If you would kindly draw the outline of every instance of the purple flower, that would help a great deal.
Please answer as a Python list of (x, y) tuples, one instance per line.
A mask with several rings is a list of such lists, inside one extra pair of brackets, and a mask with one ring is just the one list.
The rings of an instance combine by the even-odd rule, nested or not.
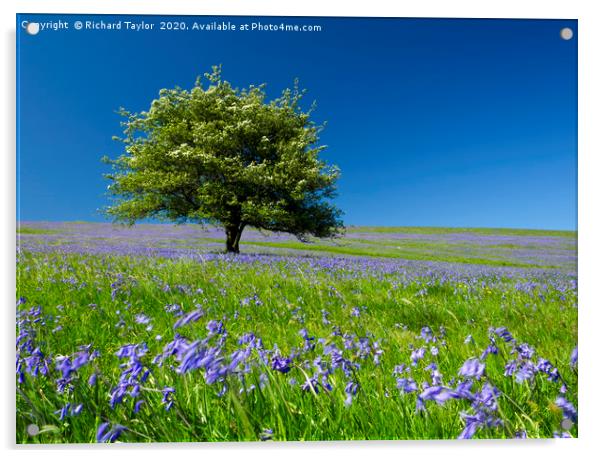
[(532, 380), (535, 375), (537, 369), (534, 364), (530, 361), (524, 361), (518, 368), (515, 374), (515, 378), (517, 382), (521, 383), (525, 381)]
[(572, 352), (570, 358), (570, 365), (573, 369), (577, 368), (578, 362), (578, 347), (576, 346)]
[(292, 361), (288, 358), (282, 357), (277, 355), (273, 355), (271, 365), (272, 369), (276, 370), (284, 374), (288, 373), (291, 369), (290, 365)]
[(220, 321), (210, 320), (212, 321), (209, 321), (206, 327), (208, 331), (212, 334), (223, 334), (224, 330), (223, 323)]
[(345, 400), (345, 404), (346, 406), (350, 406), (353, 400), (353, 397), (357, 394), (358, 388), (358, 384), (352, 381), (349, 381), (346, 385), (344, 390), (347, 395)]
[(67, 404), (57, 411), (55, 411), (55, 414), (59, 415), (59, 421), (63, 421), (65, 417), (69, 416), (69, 412), (71, 404), (69, 403), (67, 403)]
[(137, 314), (135, 317), (135, 322), (138, 324), (147, 324), (151, 321), (149, 317), (141, 313), (142, 314)]
[(425, 356), (426, 351), (424, 347), (422, 347), (413, 351), (412, 351), (411, 355), (412, 365), (417, 365), (417, 362)]
[(325, 325), (330, 325), (331, 323), (329, 319), (330, 313), (327, 311), (323, 309), (321, 310), (322, 316), (322, 323)]
[(498, 354), (498, 348), (493, 341), (488, 346), (483, 352), (480, 357), (481, 360), (484, 360), (489, 354), (493, 354), (494, 355)]
[(478, 410), (473, 416), (463, 411), (460, 415), (465, 422), (465, 427), (457, 439), (471, 439), (478, 430), (484, 427), (494, 427), (499, 426), (503, 423), (499, 419), (489, 414), (483, 410)]
[[(204, 313), (201, 309), (197, 309), (179, 318), (173, 326), (174, 330), (182, 326), (198, 321), (204, 314)], [(208, 324), (208, 329), (211, 331)], [(214, 323), (216, 322), (211, 322)]]
[(416, 392), (418, 389), (417, 383), (411, 378), (398, 378), (397, 380), (396, 378), (397, 384), (397, 388), (403, 392), (403, 393), (407, 393)]
[(133, 413), (135, 414), (139, 412), (141, 408), (145, 401), (143, 400), (138, 400), (135, 404), (133, 409)]
[(174, 314), (176, 316), (181, 316), (183, 313), (179, 304), (167, 304), (164, 308), (166, 312)]
[(560, 396), (556, 399), (555, 403), (562, 411), (565, 419), (568, 419), (576, 423), (577, 421), (577, 412), (573, 404), (569, 402), (566, 398)]
[(534, 349), (527, 344), (523, 343), (519, 345), (515, 349), (521, 358), (526, 359), (531, 359), (532, 357), (535, 353)]
[(479, 379), (481, 378), (484, 372), (485, 368), (485, 364), (480, 361), (480, 360), (476, 358), (472, 358), (465, 361), (463, 365), (459, 370), (458, 374), (465, 377), (473, 377)]
[(306, 340), (312, 340), (316, 339), (314, 337), (310, 337), (307, 330), (304, 328), (300, 330), (299, 333), (305, 341)]
[(456, 393), (462, 398), (470, 400), (475, 400), (475, 397), (471, 390), (473, 385), (473, 380), (469, 379), (465, 379), (465, 380), (458, 383), (455, 389)]
[(431, 400), (435, 401), (441, 405), (450, 400), (459, 398), (459, 395), (455, 391), (443, 386), (432, 386), (425, 389), (419, 396), (422, 401)]
[(103, 423), (98, 427), (96, 438), (97, 438), (97, 442), (102, 443), (109, 442), (113, 443), (120, 437), (121, 433), (128, 428), (118, 424), (113, 425), (113, 427), (109, 428), (109, 423)]
[(96, 436), (97, 442), (106, 442), (107, 435), (106, 437), (106, 435), (109, 430), (110, 423), (109, 425), (108, 421), (100, 424), (97, 430), (97, 434)]
[(272, 439), (273, 434), (273, 430), (271, 429), (264, 429), (260, 435), (260, 437), (259, 435), (261, 441), (267, 441)]
[(558, 369), (553, 366), (549, 361), (543, 358), (539, 358), (537, 365), (537, 370), (547, 375), (549, 380), (555, 382), (559, 381), (560, 375)]
[(404, 372), (408, 372), (411, 370), (404, 364), (394, 366), (393, 375), (399, 375), (403, 373)]
[(514, 341), (514, 339), (511, 333), (504, 327), (500, 327), (493, 330), (493, 331), (498, 337), (502, 338), (505, 342), (509, 342)]
[(56, 369), (62, 373), (62, 378), (64, 379), (68, 379), (73, 369), (72, 370), (72, 365), (70, 360), (69, 357), (63, 356), (65, 357), (58, 357), (57, 360), (56, 365)]
[(161, 403), (165, 405), (165, 410), (170, 410), (173, 405), (173, 394), (175, 391), (175, 389), (167, 386), (162, 389), (162, 391), (163, 395)]
[(305, 383), (301, 386), (302, 390), (306, 392), (312, 392), (316, 394), (319, 392), (319, 383), (316, 377), (315, 376), (309, 379), (306, 379)]
[(435, 339), (433, 333), (433, 332), (430, 327), (426, 326), (421, 329), (421, 338), (427, 343), (431, 342), (436, 340)]
[(250, 332), (243, 335), (239, 338), (238, 343), (239, 345), (248, 344), (253, 344), (258, 340), (254, 333)]
[(458, 439), (471, 439), (480, 427), (483, 421), (476, 415), (470, 415), (463, 412), (462, 411), (461, 416), (465, 422), (465, 427), (458, 437)]
[(117, 357), (121, 359), (135, 355), (136, 345), (131, 344), (128, 344), (124, 345), (115, 353)]
[(489, 383), (487, 383), (482, 387), (481, 391), (476, 394), (475, 398), (475, 402), (477, 405), (477, 407), (483, 407), (491, 411), (497, 410), (497, 399), (500, 394), (499, 390), (494, 386)]

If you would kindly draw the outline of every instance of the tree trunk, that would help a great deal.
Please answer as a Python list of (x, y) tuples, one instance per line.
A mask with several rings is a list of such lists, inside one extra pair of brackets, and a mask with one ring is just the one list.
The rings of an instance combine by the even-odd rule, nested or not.
[(229, 225), (225, 227), (226, 231), (226, 253), (232, 253), (237, 254), (240, 252), (239, 248), (239, 244), (242, 233), (245, 225), (243, 223), (236, 225)]

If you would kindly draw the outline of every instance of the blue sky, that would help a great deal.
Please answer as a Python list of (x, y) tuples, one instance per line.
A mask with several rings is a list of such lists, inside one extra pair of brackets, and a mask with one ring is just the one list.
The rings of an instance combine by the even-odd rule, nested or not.
[[(314, 120), (328, 122), (321, 141), (328, 146), (321, 157), (343, 170), (336, 202), (344, 212), (346, 225), (389, 225), (576, 229), (577, 202), (577, 22), (573, 20), (488, 20), (202, 17), (186, 17), (187, 24), (226, 20), (238, 25), (252, 22), (321, 25), (321, 32), (96, 31), (73, 29), (73, 21), (93, 18), (85, 15), (23, 15), (17, 18), (18, 76), (18, 219), (23, 220), (106, 220), (97, 210), (107, 204), (104, 156), (117, 157), (121, 145), (110, 138), (120, 133), (120, 117), (114, 112), (121, 106), (133, 111), (145, 110), (163, 87), (188, 87), (214, 64), (223, 64), (223, 77), (239, 87), (266, 82), (269, 96), (276, 96), (298, 76), (310, 99), (318, 101)], [(60, 19), (71, 23), (70, 30), (46, 31), (30, 36), (20, 26), (22, 20), (43, 22)], [(107, 22), (144, 19), (147, 23), (183, 19), (176, 17), (95, 16)], [(561, 40), (560, 31), (563, 27), (571, 27), (575, 33), (572, 40)]]

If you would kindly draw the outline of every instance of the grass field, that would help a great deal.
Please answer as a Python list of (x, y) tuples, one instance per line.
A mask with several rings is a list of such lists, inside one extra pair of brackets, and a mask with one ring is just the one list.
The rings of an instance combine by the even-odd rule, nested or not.
[[(224, 236), (218, 229), (183, 226), (142, 225), (127, 229), (106, 224), (24, 222), (19, 226), (17, 262), (17, 443), (144, 441), (207, 441), (577, 437), (577, 309), (576, 236), (574, 232), (437, 228), (349, 228), (344, 239), (302, 244), (285, 235), (245, 232), (239, 256), (220, 255)], [(40, 429), (36, 435), (27, 434), (32, 424)]]

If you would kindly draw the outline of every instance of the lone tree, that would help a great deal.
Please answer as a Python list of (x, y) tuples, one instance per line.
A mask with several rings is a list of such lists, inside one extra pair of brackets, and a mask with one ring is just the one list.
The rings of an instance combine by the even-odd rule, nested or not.
[(200, 76), (190, 91), (179, 88), (162, 90), (146, 112), (132, 113), (122, 109), (124, 136), (114, 138), (123, 143), (125, 152), (115, 160), (103, 159), (112, 166), (112, 172), (104, 176), (112, 181), (108, 188), (114, 203), (105, 210), (114, 220), (132, 224), (140, 219), (155, 218), (174, 221), (219, 224), (226, 230), (226, 252), (238, 253), (241, 236), (245, 227), (290, 233), (302, 241), (307, 241), (309, 235), (322, 238), (337, 236), (343, 227), (340, 211), (327, 201), (335, 196), (335, 186), (340, 170), (319, 160), (319, 153), (326, 147), (318, 145), (321, 128), (309, 119), (314, 106), (304, 112), (299, 103), (305, 91), (300, 91), (296, 81), (293, 89), (285, 89), (279, 98), (266, 102), (265, 84), (240, 90), (221, 78), (221, 67), (213, 67), (213, 72), (205, 74), (206, 88)]

